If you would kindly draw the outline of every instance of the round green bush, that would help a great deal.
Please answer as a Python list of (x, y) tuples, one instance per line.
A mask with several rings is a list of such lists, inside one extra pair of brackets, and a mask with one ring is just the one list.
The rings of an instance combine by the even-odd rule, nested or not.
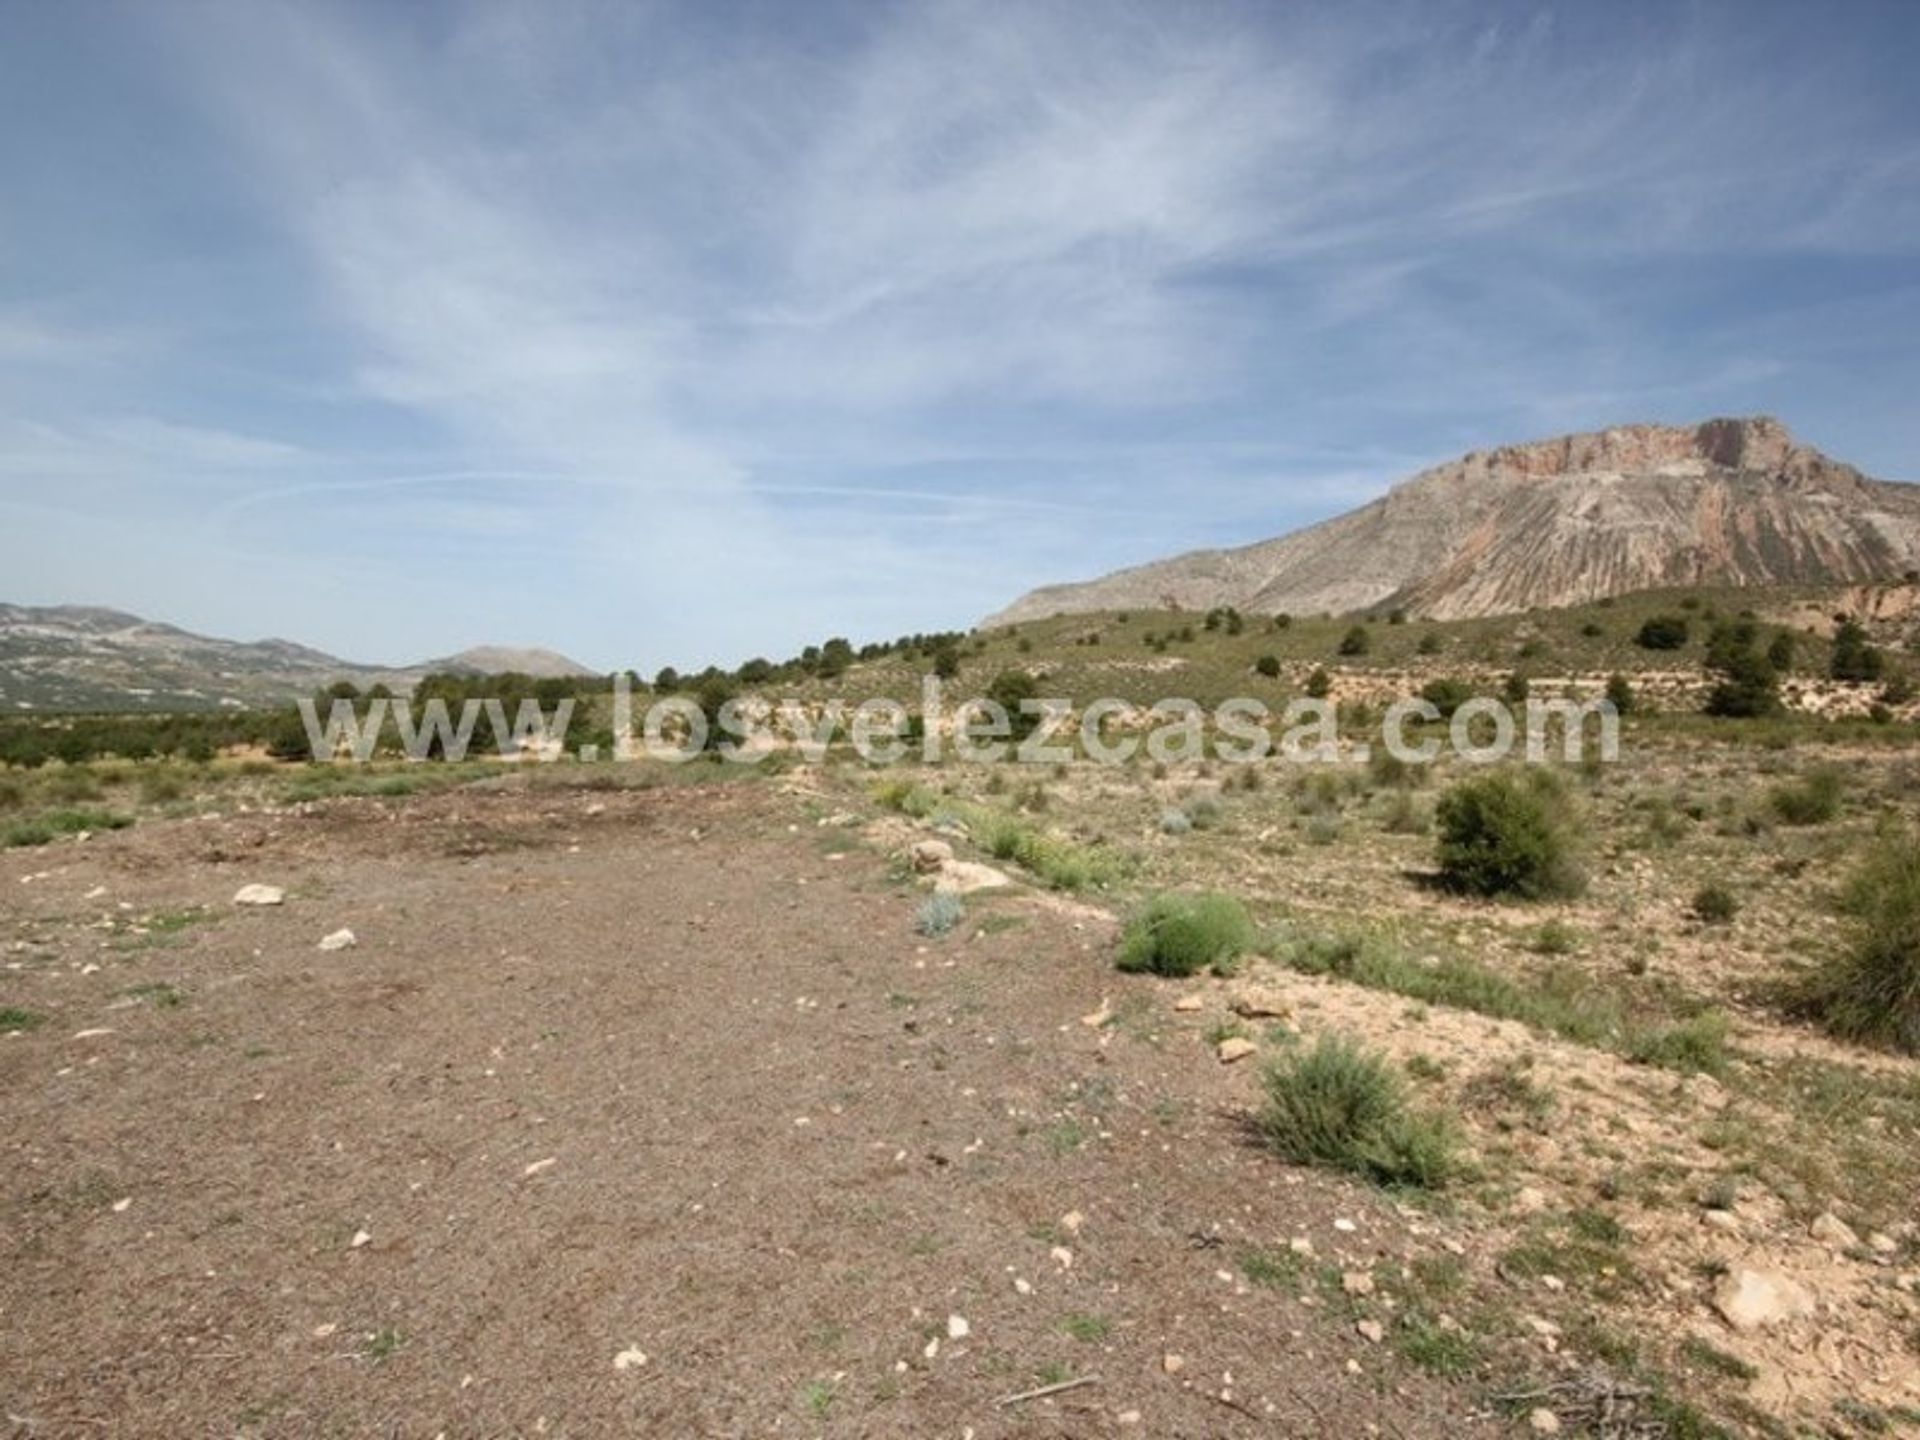
[(1209, 893), (1191, 896), (1165, 895), (1152, 898), (1127, 925), (1117, 966), (1123, 971), (1152, 973), (1175, 977), (1190, 976), (1209, 967), (1225, 967), (1252, 946), (1255, 936), (1253, 924), (1242, 902), (1228, 895)]
[(1568, 822), (1570, 802), (1563, 788), (1550, 772), (1535, 770), (1522, 773), (1494, 773), (1461, 782), (1441, 798), (1436, 810), (1440, 875), (1446, 887), (1466, 894), (1531, 900), (1572, 897), (1585, 888)]

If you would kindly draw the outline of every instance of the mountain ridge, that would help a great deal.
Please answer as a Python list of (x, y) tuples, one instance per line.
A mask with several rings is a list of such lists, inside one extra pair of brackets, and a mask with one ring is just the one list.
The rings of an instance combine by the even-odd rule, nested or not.
[(1207, 609), (1228, 604), (1250, 613), (1345, 613), (1398, 607), (1441, 620), (1562, 606), (1671, 584), (1844, 584), (1888, 578), (1920, 565), (1920, 487), (1877, 480), (1800, 442), (1776, 418), (1715, 418), (1692, 426), (1634, 424), (1479, 450), (1409, 476), (1373, 502), (1303, 529), (1240, 547), (1191, 551), (1084, 581), (1039, 587), (981, 622), (983, 629), (1060, 613), (1137, 608)]
[(427, 674), (445, 671), (477, 675), (512, 670), (542, 678), (585, 676), (597, 673), (550, 649), (483, 646), (405, 666), (364, 665), (280, 637), (241, 641), (203, 635), (109, 607), (70, 605), (36, 607), (0, 602), (0, 712), (165, 710), (235, 708), (284, 703), (339, 679), (406, 692)]

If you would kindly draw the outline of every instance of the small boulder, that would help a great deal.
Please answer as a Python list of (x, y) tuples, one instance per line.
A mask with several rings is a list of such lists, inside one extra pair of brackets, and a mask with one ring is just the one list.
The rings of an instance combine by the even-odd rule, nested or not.
[(323, 937), (318, 943), (318, 949), (324, 952), (336, 952), (350, 948), (357, 944), (357, 938), (350, 928), (342, 928)]
[(1002, 888), (1012, 883), (1007, 875), (987, 865), (966, 861), (948, 860), (935, 876), (935, 891), (955, 895), (966, 895), (982, 890)]
[(1556, 1413), (1546, 1408), (1535, 1408), (1529, 1413), (1528, 1422), (1530, 1431), (1538, 1435), (1556, 1435), (1562, 1432), (1562, 1422)]
[(237, 905), (258, 906), (277, 906), (284, 903), (285, 893), (281, 887), (255, 883), (242, 886), (233, 897), (233, 903)]
[(1735, 1331), (1746, 1332), (1813, 1316), (1816, 1308), (1814, 1296), (1807, 1288), (1784, 1274), (1745, 1267), (1736, 1267), (1720, 1279), (1713, 1291), (1712, 1306)]
[(1810, 1227), (1810, 1233), (1813, 1238), (1832, 1248), (1843, 1250), (1853, 1248), (1859, 1244), (1859, 1238), (1853, 1228), (1830, 1212), (1822, 1214), (1813, 1221)]
[(1196, 994), (1188, 994), (1177, 998), (1173, 1004), (1173, 1008), (1176, 1012), (1191, 1013), (1203, 1010), (1205, 1002), (1203, 996)]
[(1274, 990), (1248, 989), (1235, 994), (1230, 1006), (1236, 1014), (1246, 1019), (1280, 1019), (1290, 1017), (1293, 1008), (1284, 997)]
[(915, 842), (910, 851), (910, 861), (916, 874), (937, 874), (955, 858), (952, 847), (944, 841), (924, 839)]
[(1217, 1048), (1218, 1059), (1223, 1063), (1233, 1063), (1251, 1056), (1257, 1052), (1257, 1045), (1251, 1040), (1241, 1037), (1230, 1037), (1219, 1041)]

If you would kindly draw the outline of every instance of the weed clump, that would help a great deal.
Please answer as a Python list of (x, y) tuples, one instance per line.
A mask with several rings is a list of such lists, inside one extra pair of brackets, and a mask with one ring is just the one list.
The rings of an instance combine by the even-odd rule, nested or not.
[(1704, 1073), (1716, 1077), (1726, 1073), (1729, 1061), (1727, 1046), (1729, 1023), (1725, 1014), (1710, 1010), (1683, 1021), (1646, 1030), (1633, 1038), (1627, 1050), (1629, 1058), (1637, 1062), (1685, 1074)]
[(1830, 767), (1821, 767), (1799, 780), (1774, 787), (1768, 794), (1768, 806), (1783, 825), (1809, 826), (1827, 823), (1838, 815), (1844, 793), (1844, 780), (1839, 771)]
[(1438, 857), (1442, 882), (1450, 889), (1473, 895), (1531, 900), (1572, 897), (1584, 891), (1585, 883), (1566, 818), (1568, 803), (1563, 787), (1550, 773), (1535, 771), (1520, 775), (1498, 773), (1461, 782), (1441, 798), (1435, 814), (1439, 830)]
[(1920, 1055), (1920, 837), (1888, 831), (1845, 886), (1841, 906), (1851, 929), (1845, 952), (1808, 987), (1807, 1008), (1838, 1036), (1855, 1041), (1889, 1046)]
[(958, 897), (950, 894), (936, 893), (925, 900), (917, 910), (915, 927), (918, 934), (932, 938), (944, 936), (953, 931), (964, 917), (965, 907)]
[(1123, 936), (1118, 966), (1123, 971), (1185, 978), (1209, 967), (1227, 968), (1254, 943), (1254, 927), (1241, 901), (1215, 892), (1189, 896), (1163, 895), (1152, 898), (1130, 921)]
[(0, 847), (35, 846), (46, 844), (61, 836), (124, 828), (133, 823), (129, 817), (110, 812), (85, 810), (53, 810), (30, 820), (19, 822), (0, 832)]
[(1735, 918), (1739, 910), (1738, 898), (1726, 886), (1716, 883), (1710, 883), (1697, 891), (1692, 899), (1690, 907), (1694, 915), (1703, 922), (1711, 924), (1728, 924)]
[(1341, 1036), (1322, 1036), (1311, 1049), (1275, 1061), (1262, 1076), (1267, 1099), (1256, 1123), (1265, 1141), (1287, 1160), (1353, 1172), (1382, 1185), (1437, 1189), (1460, 1171), (1458, 1128), (1442, 1112), (1416, 1112), (1409, 1106), (1405, 1081), (1386, 1059)]

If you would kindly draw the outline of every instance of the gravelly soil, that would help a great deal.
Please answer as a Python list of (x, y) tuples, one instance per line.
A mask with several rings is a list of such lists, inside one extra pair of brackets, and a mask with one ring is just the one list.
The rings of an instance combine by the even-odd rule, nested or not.
[[(976, 907), (965, 932), (928, 942), (912, 930), (918, 894), (850, 834), (814, 826), (793, 796), (742, 786), (617, 794), (498, 791), (168, 824), (0, 859), (0, 1003), (47, 1017), (37, 1029), (0, 1041), (0, 1409), (15, 1435), (1151, 1435), (1461, 1435), (1502, 1431), (1469, 1394), (1412, 1373), (1329, 1308), (1244, 1282), (1235, 1253), (1306, 1236), (1330, 1263), (1375, 1265), (1410, 1245), (1409, 1221), (1376, 1193), (1281, 1165), (1246, 1142), (1252, 1072), (1217, 1065), (1201, 1046), (1155, 1042), (1166, 991), (1112, 973), (1110, 934), (1100, 920), (1020, 895)], [(995, 1401), (1053, 1379), (1092, 1375), (1098, 1384), (1008, 1408)], [(281, 908), (236, 910), (232, 893), (247, 881), (286, 886)], [(1108, 995), (1124, 1018), (1135, 992), (1158, 999), (1104, 1030), (1080, 1023)], [(315, 942), (344, 925), (360, 943), (328, 955)]]

